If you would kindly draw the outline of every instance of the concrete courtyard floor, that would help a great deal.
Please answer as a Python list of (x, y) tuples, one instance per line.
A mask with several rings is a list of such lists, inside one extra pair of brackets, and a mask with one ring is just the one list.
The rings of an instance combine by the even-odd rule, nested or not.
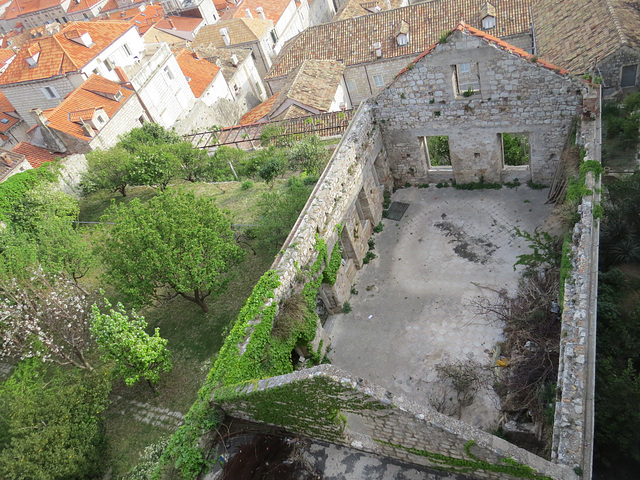
[(472, 359), (486, 366), (486, 379), (473, 404), (463, 409), (461, 419), (485, 430), (495, 429), (499, 416), (499, 400), (493, 391), (493, 349), (503, 338), (503, 325), (476, 314), (472, 302), (483, 297), (492, 297), (502, 288), (514, 293), (521, 268), (513, 269), (518, 255), (530, 252), (525, 241), (515, 235), (515, 227), (531, 232), (549, 217), (553, 205), (545, 205), (547, 190), (532, 190), (524, 186), (513, 189), (465, 191), (448, 188), (437, 189), (433, 185), (426, 189), (410, 188), (398, 190), (392, 200), (411, 204), (401, 221), (383, 220), (384, 231), (374, 236), (376, 258), (360, 270), (356, 279), (357, 295), (351, 295), (351, 313), (330, 316), (325, 326), (330, 334), (332, 349), (329, 356), (333, 364), (426, 406), (443, 398), (443, 384), (438, 379), (435, 366), (448, 361)]

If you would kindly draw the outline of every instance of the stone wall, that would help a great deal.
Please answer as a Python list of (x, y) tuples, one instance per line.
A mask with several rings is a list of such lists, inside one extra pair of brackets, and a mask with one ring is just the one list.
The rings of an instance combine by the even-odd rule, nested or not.
[[(580, 217), (574, 228), (572, 238), (572, 271), (565, 284), (559, 359), (558, 390), (554, 422), (552, 456), (557, 463), (581, 468), (583, 472), (582, 479), (591, 479), (594, 424), (595, 367), (599, 232), (600, 221), (594, 218), (594, 206), (600, 204), (600, 178), (589, 172), (586, 179), (587, 186), (594, 194), (584, 197), (579, 209)], [(600, 118), (595, 120), (583, 119), (578, 140), (586, 152), (584, 160), (601, 160), (601, 137)], [(600, 98), (596, 95), (590, 98), (597, 106)]]
[[(627, 46), (623, 46), (610, 55), (598, 62), (595, 74), (602, 78), (603, 96), (606, 97), (617, 92), (621, 92), (628, 93), (632, 91), (637, 90), (640, 85), (640, 52)], [(628, 65), (637, 65), (635, 86), (622, 89), (621, 85), (622, 67)]]
[(291, 374), (258, 381), (237, 388), (233, 387), (215, 392), (214, 399), (227, 413), (238, 418), (281, 426), (294, 433), (336, 443), (401, 461), (464, 474), (473, 478), (498, 480), (519, 478), (578, 479), (572, 469), (566, 466), (554, 464), (496, 437), (458, 420), (439, 413), (433, 408), (416, 404), (331, 365), (323, 365)]
[[(279, 275), (281, 285), (276, 291), (276, 299), (286, 298), (294, 288), (299, 267), (313, 263), (317, 255), (315, 248), (316, 236), (325, 240), (330, 254), (338, 244), (342, 248), (344, 261), (338, 272), (337, 285), (343, 285), (353, 279), (354, 271), (352, 265), (359, 269), (362, 265), (362, 260), (368, 248), (367, 241), (372, 233), (373, 226), (381, 220), (384, 185), (380, 183), (375, 164), (384, 171), (386, 159), (379, 128), (375, 125), (372, 113), (372, 104), (366, 103), (361, 105), (344, 135), (282, 248), (272, 267)], [(342, 307), (342, 302), (348, 297), (324, 285), (323, 292), (337, 300), (338, 304), (327, 304), (329, 310)], [(320, 325), (314, 346), (325, 336)], [(338, 239), (338, 224), (343, 224), (342, 233)]]
[[(493, 182), (509, 181), (516, 177), (521, 181), (549, 182), (552, 178), (573, 119), (581, 110), (582, 94), (586, 89), (586, 83), (561, 75), (550, 69), (499, 48), (479, 37), (457, 30), (446, 43), (438, 45), (411, 68), (403, 73), (376, 98), (379, 108), (379, 117), (393, 175), (398, 184), (448, 181), (452, 178), (459, 183), (478, 182), (481, 178)], [(501, 137), (504, 133), (528, 135), (530, 147), (530, 164), (523, 167), (504, 166)], [(451, 168), (430, 166), (422, 139), (434, 136), (447, 136), (451, 155)], [(479, 74), (479, 90), (469, 96), (457, 88), (455, 76), (456, 66), (463, 65), (477, 67)]]

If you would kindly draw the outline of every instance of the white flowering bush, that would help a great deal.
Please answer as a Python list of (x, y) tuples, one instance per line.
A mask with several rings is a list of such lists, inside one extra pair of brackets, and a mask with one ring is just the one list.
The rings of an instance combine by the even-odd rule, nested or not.
[(36, 357), (46, 362), (55, 362), (62, 365), (72, 365), (78, 368), (92, 370), (85, 353), (96, 343), (92, 340), (90, 330), (90, 302), (87, 292), (71, 280), (60, 275), (47, 274), (41, 266), (31, 269), (20, 281), (13, 278), (0, 278), (0, 357), (9, 357), (24, 359)]

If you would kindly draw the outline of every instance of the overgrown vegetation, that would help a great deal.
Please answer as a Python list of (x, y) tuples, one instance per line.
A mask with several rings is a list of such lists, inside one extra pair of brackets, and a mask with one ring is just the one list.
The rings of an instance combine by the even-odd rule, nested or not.
[(602, 147), (602, 159), (603, 165), (616, 171), (623, 170), (631, 171), (636, 168), (635, 155), (638, 142), (638, 132), (640, 128), (640, 91), (627, 95), (622, 102), (604, 102), (602, 113), (604, 132), (604, 141)]

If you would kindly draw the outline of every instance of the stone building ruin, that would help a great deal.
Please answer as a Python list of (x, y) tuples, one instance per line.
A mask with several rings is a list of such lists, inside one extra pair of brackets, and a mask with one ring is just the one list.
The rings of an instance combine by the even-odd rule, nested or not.
[[(584, 145), (586, 159), (599, 160), (599, 89), (595, 85), (567, 76), (563, 70), (464, 23), (408, 65), (378, 96), (362, 103), (274, 263), (272, 269), (279, 282), (263, 311), (246, 324), (241, 342), (222, 350), (227, 366), (240, 369), (254, 360), (241, 357), (254, 348), (251, 343), (269, 307), (281, 303), (300, 285), (300, 269), (317, 261), (319, 240), (326, 245), (330, 256), (339, 247), (343, 258), (333, 285), (323, 284), (317, 292), (330, 313), (338, 311), (349, 297), (353, 278), (362, 265), (372, 229), (382, 218), (383, 192), (397, 185), (455, 181), (459, 183), (520, 181), (548, 182), (552, 178), (573, 123), (579, 123), (578, 140)], [(597, 244), (598, 223), (593, 218), (594, 197), (585, 197), (580, 208), (581, 219), (573, 240), (575, 268), (572, 287), (566, 289), (561, 356), (560, 391), (556, 408), (552, 461), (548, 461), (464, 422), (442, 415), (429, 406), (420, 405), (328, 364), (269, 378), (238, 377), (244, 381), (214, 386), (210, 401), (233, 417), (279, 426), (297, 434), (344, 445), (397, 460), (485, 479), (541, 478), (574, 480), (591, 477), (590, 444), (593, 432), (593, 362), (591, 338), (595, 327), (593, 277), (581, 274), (594, 259), (590, 253)], [(505, 165), (504, 134), (526, 139), (529, 155), (523, 165)], [(435, 165), (430, 157), (429, 138), (445, 136), (451, 162)], [(322, 357), (328, 346), (328, 337), (320, 323), (309, 348)]]

